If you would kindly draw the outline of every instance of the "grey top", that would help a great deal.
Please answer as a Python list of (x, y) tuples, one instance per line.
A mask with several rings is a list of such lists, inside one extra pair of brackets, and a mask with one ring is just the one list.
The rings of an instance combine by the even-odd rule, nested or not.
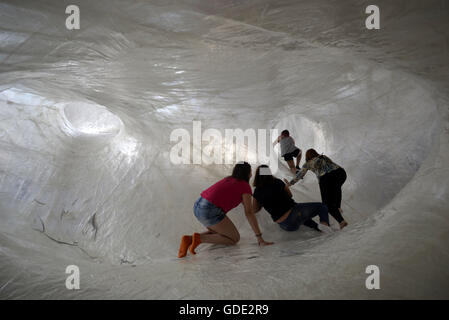
[(281, 156), (284, 156), (285, 154), (290, 153), (298, 149), (295, 145), (294, 141), (292, 137), (285, 137), (280, 140)]

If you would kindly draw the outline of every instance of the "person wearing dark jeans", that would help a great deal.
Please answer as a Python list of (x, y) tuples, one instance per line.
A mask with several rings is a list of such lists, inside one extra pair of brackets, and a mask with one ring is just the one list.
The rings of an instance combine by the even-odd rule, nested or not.
[(295, 204), (290, 213), (286, 218), (286, 219), (279, 223), (280, 227), (284, 230), (289, 231), (297, 231), (301, 224), (302, 224), (319, 231), (318, 224), (311, 219), (318, 215), (322, 223), (327, 226), (329, 225), (328, 208), (323, 203), (315, 202), (309, 203), (295, 203)]
[(337, 221), (340, 225), (344, 220), (340, 211), (341, 206), (342, 194), (341, 188), (346, 180), (347, 176), (345, 171), (343, 168), (339, 168), (324, 175), (320, 178), (319, 185), (321, 193), (322, 201), (328, 206), (329, 212)]
[(295, 178), (290, 181), (284, 180), (289, 187), (304, 177), (308, 170), (314, 171), (319, 181), (322, 202), (328, 207), (329, 213), (339, 224), (341, 229), (342, 229), (349, 224), (344, 219), (342, 215), (341, 205), (342, 195), (342, 186), (347, 177), (345, 170), (341, 167), (333, 162), (331, 159), (324, 155), (319, 155), (313, 148), (306, 151), (306, 162), (297, 174)]
[[(286, 184), (273, 176), (266, 165), (262, 165), (257, 168), (253, 185), (256, 187), (253, 194), (253, 209), (255, 213), (261, 210), (262, 207), (270, 214), (273, 221), (279, 224), (282, 229), (288, 231), (296, 231), (303, 224), (318, 231), (330, 231), (329, 226), (328, 210), (326, 205), (317, 202), (309, 203), (296, 203), (292, 198), (291, 192)], [(320, 219), (321, 227), (320, 229), (317, 223), (311, 219), (318, 215)]]

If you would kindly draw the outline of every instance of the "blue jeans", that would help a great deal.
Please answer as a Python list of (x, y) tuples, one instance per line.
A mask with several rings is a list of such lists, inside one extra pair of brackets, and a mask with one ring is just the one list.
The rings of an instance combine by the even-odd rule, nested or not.
[(322, 203), (316, 202), (311, 202), (309, 203), (296, 203), (292, 210), (287, 219), (280, 223), (279, 224), (281, 228), (287, 231), (294, 231), (298, 230), (299, 226), (303, 224), (315, 229), (318, 229), (317, 224), (311, 219), (319, 214), (320, 222), (325, 222), (329, 224), (328, 210), (327, 206)]
[(206, 198), (199, 197), (194, 205), (194, 214), (199, 221), (206, 227), (209, 227), (217, 224), (225, 218), (225, 214), (223, 210), (210, 202)]

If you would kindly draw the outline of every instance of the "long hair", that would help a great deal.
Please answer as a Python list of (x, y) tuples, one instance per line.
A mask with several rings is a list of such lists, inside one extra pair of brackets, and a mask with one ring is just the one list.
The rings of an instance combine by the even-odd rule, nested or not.
[[(268, 166), (266, 165), (260, 165), (256, 170), (254, 179), (253, 184), (254, 187), (261, 187), (271, 183), (275, 180), (274, 179), (273, 175), (267, 173), (271, 173)], [(260, 173), (261, 169), (263, 169), (263, 174)]]
[(306, 161), (308, 161), (314, 158), (319, 156), (319, 154), (313, 149), (308, 149), (306, 153)]
[(251, 166), (249, 163), (245, 162), (238, 162), (234, 167), (231, 176), (232, 177), (236, 179), (243, 180), (249, 183), (250, 176), (251, 170)]

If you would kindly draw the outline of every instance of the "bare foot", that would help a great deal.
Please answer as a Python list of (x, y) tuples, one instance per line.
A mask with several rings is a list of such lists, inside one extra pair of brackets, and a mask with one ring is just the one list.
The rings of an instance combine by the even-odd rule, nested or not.
[(340, 229), (342, 229), (348, 225), (348, 224), (344, 219), (340, 224)]

